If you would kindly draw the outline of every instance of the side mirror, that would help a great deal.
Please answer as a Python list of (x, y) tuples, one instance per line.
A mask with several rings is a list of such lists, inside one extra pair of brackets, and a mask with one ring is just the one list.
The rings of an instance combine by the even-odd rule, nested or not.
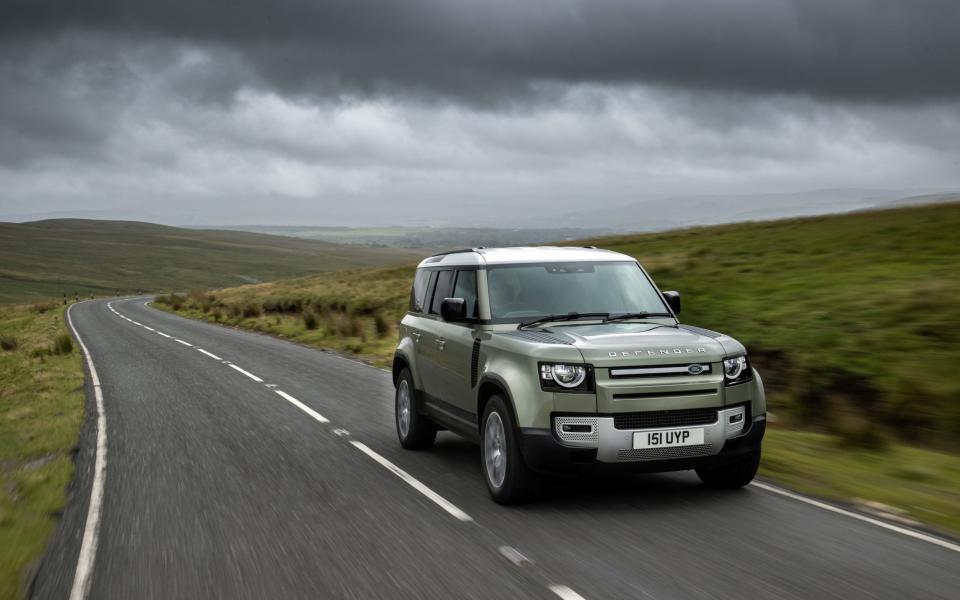
[(447, 322), (456, 323), (467, 322), (466, 307), (466, 301), (462, 298), (445, 298), (441, 304), (440, 311), (442, 319)]
[(661, 294), (664, 299), (675, 314), (680, 314), (681, 310), (681, 302), (680, 293), (676, 291), (666, 291)]

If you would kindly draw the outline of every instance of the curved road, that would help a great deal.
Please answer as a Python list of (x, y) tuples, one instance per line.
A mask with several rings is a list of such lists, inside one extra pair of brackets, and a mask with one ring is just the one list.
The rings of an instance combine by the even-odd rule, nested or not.
[[(89, 351), (99, 376), (106, 417), (106, 462), (95, 553), (80, 557), (94, 475), (96, 411), (92, 401), (83, 435), (72, 497), (33, 587), (34, 597), (134, 598), (833, 598), (956, 598), (960, 585), (960, 553), (955, 546), (932, 543), (753, 486), (733, 492), (706, 491), (690, 473), (612, 479), (556, 481), (538, 503), (509, 509), (490, 502), (479, 472), (478, 448), (444, 432), (431, 452), (402, 451), (394, 434), (390, 374), (354, 361), (273, 338), (187, 320), (152, 309), (139, 299), (80, 303), (70, 310), (73, 322)], [(88, 589), (73, 589), (78, 564), (89, 566)]]

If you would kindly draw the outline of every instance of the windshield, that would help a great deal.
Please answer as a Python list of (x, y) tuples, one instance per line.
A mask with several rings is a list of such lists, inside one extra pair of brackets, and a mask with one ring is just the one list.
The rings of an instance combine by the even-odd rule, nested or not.
[(584, 313), (605, 313), (614, 314), (647, 312), (669, 314), (668, 309), (654, 287), (637, 264), (633, 262), (579, 262), (489, 267), (487, 276), (491, 318), (506, 320), (525, 320), (551, 315), (564, 315), (571, 312)]

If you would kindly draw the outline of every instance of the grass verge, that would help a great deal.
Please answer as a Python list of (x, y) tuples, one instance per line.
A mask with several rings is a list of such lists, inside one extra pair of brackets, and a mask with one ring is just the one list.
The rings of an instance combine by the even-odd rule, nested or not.
[(74, 473), (72, 453), (76, 445), (83, 420), (85, 401), (81, 358), (68, 333), (61, 306), (53, 303), (25, 306), (0, 305), (0, 599), (22, 596), (65, 504), (67, 487)]
[(892, 443), (882, 450), (851, 447), (838, 437), (820, 433), (788, 430), (774, 426), (767, 429), (760, 475), (787, 487), (813, 496), (841, 502), (862, 510), (869, 503), (881, 503), (890, 508), (883, 511), (924, 523), (956, 536), (960, 536), (960, 457), (953, 454)]

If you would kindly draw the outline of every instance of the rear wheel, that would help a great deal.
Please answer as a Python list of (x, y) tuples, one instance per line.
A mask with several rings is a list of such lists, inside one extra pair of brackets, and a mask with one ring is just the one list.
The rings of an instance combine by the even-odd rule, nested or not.
[(419, 412), (418, 399), (413, 383), (412, 375), (408, 368), (403, 368), (397, 380), (395, 399), (395, 420), (398, 437), (403, 448), (410, 449), (426, 449), (431, 447), (435, 441), (437, 430), (433, 422)]
[(502, 396), (495, 395), (488, 402), (484, 411), (481, 433), (481, 465), (487, 487), (493, 500), (501, 504), (514, 504), (529, 500), (535, 493), (538, 481), (536, 475), (529, 470), (521, 455), (517, 430), (512, 414)]
[(696, 469), (696, 473), (704, 484), (710, 487), (721, 489), (731, 489), (743, 487), (753, 480), (757, 472), (761, 456), (761, 450), (759, 444), (754, 450), (733, 462), (716, 467)]

